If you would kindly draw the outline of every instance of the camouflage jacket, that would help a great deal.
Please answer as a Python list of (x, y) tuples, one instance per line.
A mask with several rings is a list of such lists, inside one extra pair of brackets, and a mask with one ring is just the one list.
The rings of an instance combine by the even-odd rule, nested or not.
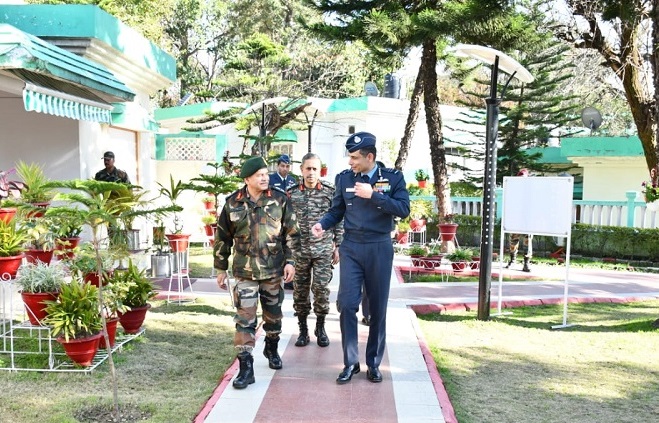
[(294, 254), (300, 249), (300, 235), (295, 213), (286, 195), (278, 191), (266, 190), (255, 203), (249, 199), (246, 186), (228, 196), (219, 217), (214, 246), (214, 268), (227, 271), (229, 258), (233, 246), (233, 260), (232, 267), (234, 276), (246, 279), (259, 280), (267, 279), (282, 275), (284, 265), (288, 262), (294, 265)]
[(340, 245), (343, 239), (343, 226), (342, 221), (338, 224), (330, 231), (325, 232), (322, 236), (317, 238), (311, 234), (311, 227), (321, 219), (331, 206), (334, 193), (334, 186), (326, 181), (319, 181), (313, 189), (309, 189), (302, 183), (289, 188), (288, 195), (292, 204), (297, 217), (301, 235), (301, 246), (300, 255), (316, 258), (324, 257), (331, 258), (333, 243), (337, 246)]
[(112, 171), (108, 172), (105, 168), (97, 172), (94, 179), (98, 181), (113, 182), (119, 182), (123, 183), (130, 184), (130, 181), (126, 172), (118, 169), (119, 168), (114, 167)]

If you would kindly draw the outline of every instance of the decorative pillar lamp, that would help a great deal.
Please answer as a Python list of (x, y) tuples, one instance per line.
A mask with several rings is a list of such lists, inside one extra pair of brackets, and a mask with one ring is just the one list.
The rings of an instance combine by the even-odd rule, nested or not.
[[(495, 211), (495, 199), (497, 155), (498, 120), (499, 106), (507, 88), (513, 77), (524, 83), (529, 83), (534, 80), (533, 76), (516, 60), (497, 50), (483, 46), (459, 44), (453, 50), (462, 55), (477, 59), (491, 65), (490, 97), (486, 99), (486, 114), (485, 165), (483, 183), (483, 205), (481, 235), (478, 310), (477, 319), (482, 320), (488, 320), (490, 315), (490, 293), (493, 246), (494, 242), (493, 235)], [(497, 83), (499, 71), (506, 72), (509, 76), (498, 98), (497, 94)]]

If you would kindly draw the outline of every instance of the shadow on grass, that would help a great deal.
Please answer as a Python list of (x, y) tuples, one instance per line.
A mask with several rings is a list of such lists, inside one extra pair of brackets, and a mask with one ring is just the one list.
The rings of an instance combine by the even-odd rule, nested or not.
[(178, 313), (194, 313), (211, 315), (222, 316), (235, 316), (235, 311), (228, 309), (223, 309), (208, 305), (195, 303), (178, 305), (173, 303), (171, 304), (163, 303), (163, 304), (150, 308), (150, 312), (167, 314)]

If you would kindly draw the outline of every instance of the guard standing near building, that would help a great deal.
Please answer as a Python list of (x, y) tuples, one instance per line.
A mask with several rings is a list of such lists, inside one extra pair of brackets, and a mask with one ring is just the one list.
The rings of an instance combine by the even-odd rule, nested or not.
[(240, 177), (244, 179), (245, 186), (228, 197), (219, 217), (214, 246), (214, 267), (217, 271), (217, 283), (221, 289), (227, 289), (228, 260), (233, 248), (233, 259), (232, 268), (235, 281), (230, 293), (237, 311), (234, 320), (236, 328), (234, 343), (241, 368), (233, 383), (234, 388), (242, 389), (255, 382), (252, 353), (257, 325), (257, 300), (261, 303), (264, 330), (266, 334), (264, 354), (268, 359), (270, 369), (282, 369), (282, 362), (277, 350), (283, 317), (281, 306), (284, 298), (283, 283), (293, 280), (295, 273), (294, 255), (299, 249), (299, 230), (295, 214), (286, 194), (269, 188), (269, 180), (266, 161), (257, 155), (245, 161), (241, 168)]
[[(524, 237), (524, 245), (526, 248), (526, 254), (525, 252), (522, 271), (527, 272), (531, 272), (529, 265), (532, 255), (532, 246), (533, 234), (524, 234), (510, 233), (509, 248), (510, 259), (506, 267), (509, 268), (516, 262), (517, 255), (519, 250), (519, 246), (521, 238)], [(528, 177), (529, 173), (528, 169), (524, 168), (518, 172), (516, 176)]]
[(274, 187), (284, 192), (293, 186), (295, 186), (297, 183), (296, 179), (290, 175), (291, 160), (289, 156), (284, 154), (280, 156), (277, 162), (277, 171), (271, 174), (270, 175), (270, 186)]
[(104, 162), (105, 168), (97, 172), (94, 179), (98, 181), (113, 182), (118, 182), (128, 184), (130, 184), (130, 181), (126, 172), (115, 167), (114, 163), (115, 161), (115, 154), (111, 151), (106, 151), (102, 158)]
[(307, 319), (311, 311), (310, 291), (313, 293), (313, 310), (316, 316), (316, 327), (314, 332), (319, 346), (324, 347), (328, 346), (330, 341), (325, 330), (325, 318), (329, 311), (330, 284), (333, 266), (339, 262), (339, 247), (343, 238), (343, 226), (341, 222), (318, 238), (311, 235), (311, 226), (321, 219), (331, 206), (335, 189), (331, 183), (319, 179), (321, 166), (320, 156), (309, 152), (302, 159), (301, 170), (302, 182), (288, 190), (288, 194), (298, 219), (301, 237), (301, 248), (295, 260), (296, 264), (293, 299), (295, 313), (298, 319), (299, 335), (295, 343), (296, 346), (306, 346), (310, 341), (307, 323)]
[(369, 333), (365, 354), (368, 380), (375, 383), (383, 381), (379, 366), (384, 354), (386, 339), (386, 316), (394, 251), (391, 239), (391, 232), (394, 228), (394, 217), (406, 218), (410, 212), (409, 195), (403, 175), (398, 170), (378, 167), (376, 163), (376, 138), (372, 133), (358, 132), (348, 138), (346, 144), (351, 169), (341, 172), (336, 179), (336, 188), (331, 209), (312, 229), (313, 236), (321, 236), (325, 230), (335, 227), (343, 218), (344, 224), (344, 239), (340, 247), (340, 281), (338, 297), (344, 368), (335, 381), (339, 384), (349, 383), (353, 375), (360, 372), (358, 352), (358, 323), (357, 316), (363, 288), (369, 300), (370, 320)]

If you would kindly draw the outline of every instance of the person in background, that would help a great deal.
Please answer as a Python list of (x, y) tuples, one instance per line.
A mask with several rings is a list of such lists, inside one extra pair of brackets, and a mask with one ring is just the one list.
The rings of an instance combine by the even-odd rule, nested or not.
[(288, 173), (290, 173), (291, 161), (289, 156), (284, 154), (280, 156), (277, 162), (277, 171), (271, 174), (270, 173), (269, 182), (270, 186), (274, 187), (284, 192), (293, 186), (297, 184), (297, 182), (295, 178)]
[[(510, 233), (509, 248), (510, 259), (506, 267), (509, 268), (515, 263), (519, 249), (520, 239), (524, 236), (524, 245), (526, 248), (526, 254), (525, 252), (522, 271), (526, 272), (530, 272), (529, 264), (532, 257), (532, 244), (533, 234), (520, 234)], [(529, 169), (523, 168), (518, 172), (516, 176), (525, 177), (529, 177)]]
[(293, 295), (295, 313), (298, 319), (299, 335), (295, 343), (296, 346), (305, 346), (311, 341), (308, 332), (307, 319), (311, 311), (310, 291), (313, 293), (313, 310), (316, 316), (316, 327), (314, 332), (318, 346), (325, 347), (331, 343), (324, 327), (326, 316), (329, 312), (329, 299), (330, 293), (329, 284), (332, 278), (332, 269), (339, 261), (339, 249), (343, 236), (343, 226), (341, 222), (318, 239), (311, 234), (311, 226), (321, 218), (330, 209), (334, 192), (334, 186), (328, 182), (319, 179), (321, 164), (320, 156), (308, 152), (302, 159), (301, 168), (302, 182), (287, 191), (297, 217), (301, 235), (301, 248), (296, 258), (296, 270)]
[(263, 328), (266, 334), (264, 353), (271, 369), (282, 369), (282, 362), (277, 350), (280, 337), (283, 314), (281, 308), (284, 297), (283, 282), (292, 281), (295, 275), (294, 255), (298, 253), (300, 245), (300, 235), (295, 213), (285, 193), (270, 189), (266, 162), (262, 157), (254, 156), (245, 161), (241, 168), (240, 177), (244, 179), (245, 186), (227, 197), (219, 217), (213, 251), (214, 257), (214, 267), (217, 271), (217, 283), (221, 289), (227, 289), (229, 261), (233, 246), (233, 261), (232, 266), (235, 283), (230, 292), (237, 310), (234, 320), (236, 328), (234, 343), (241, 369), (233, 382), (233, 388), (242, 389), (255, 382), (252, 352), (255, 345), (255, 336), (257, 325), (257, 303), (260, 299), (264, 323)]
[(115, 154), (111, 151), (106, 151), (102, 158), (104, 162), (105, 168), (97, 172), (94, 179), (98, 181), (113, 182), (119, 182), (127, 184), (130, 184), (130, 181), (126, 172), (115, 167)]
[(410, 212), (410, 200), (403, 175), (398, 170), (378, 167), (375, 162), (377, 154), (375, 135), (365, 132), (358, 132), (348, 138), (346, 144), (351, 169), (341, 172), (336, 179), (336, 188), (331, 209), (311, 228), (314, 236), (320, 237), (326, 229), (335, 227), (343, 218), (344, 228), (344, 239), (340, 247), (341, 266), (338, 299), (342, 340), (344, 368), (336, 379), (337, 384), (349, 383), (353, 375), (360, 372), (358, 352), (358, 323), (356, 314), (364, 291), (369, 301), (370, 320), (369, 333), (365, 354), (368, 380), (374, 383), (381, 382), (383, 378), (379, 368), (384, 353), (386, 341), (386, 316), (394, 251), (390, 233), (394, 228), (394, 217), (406, 218)]

